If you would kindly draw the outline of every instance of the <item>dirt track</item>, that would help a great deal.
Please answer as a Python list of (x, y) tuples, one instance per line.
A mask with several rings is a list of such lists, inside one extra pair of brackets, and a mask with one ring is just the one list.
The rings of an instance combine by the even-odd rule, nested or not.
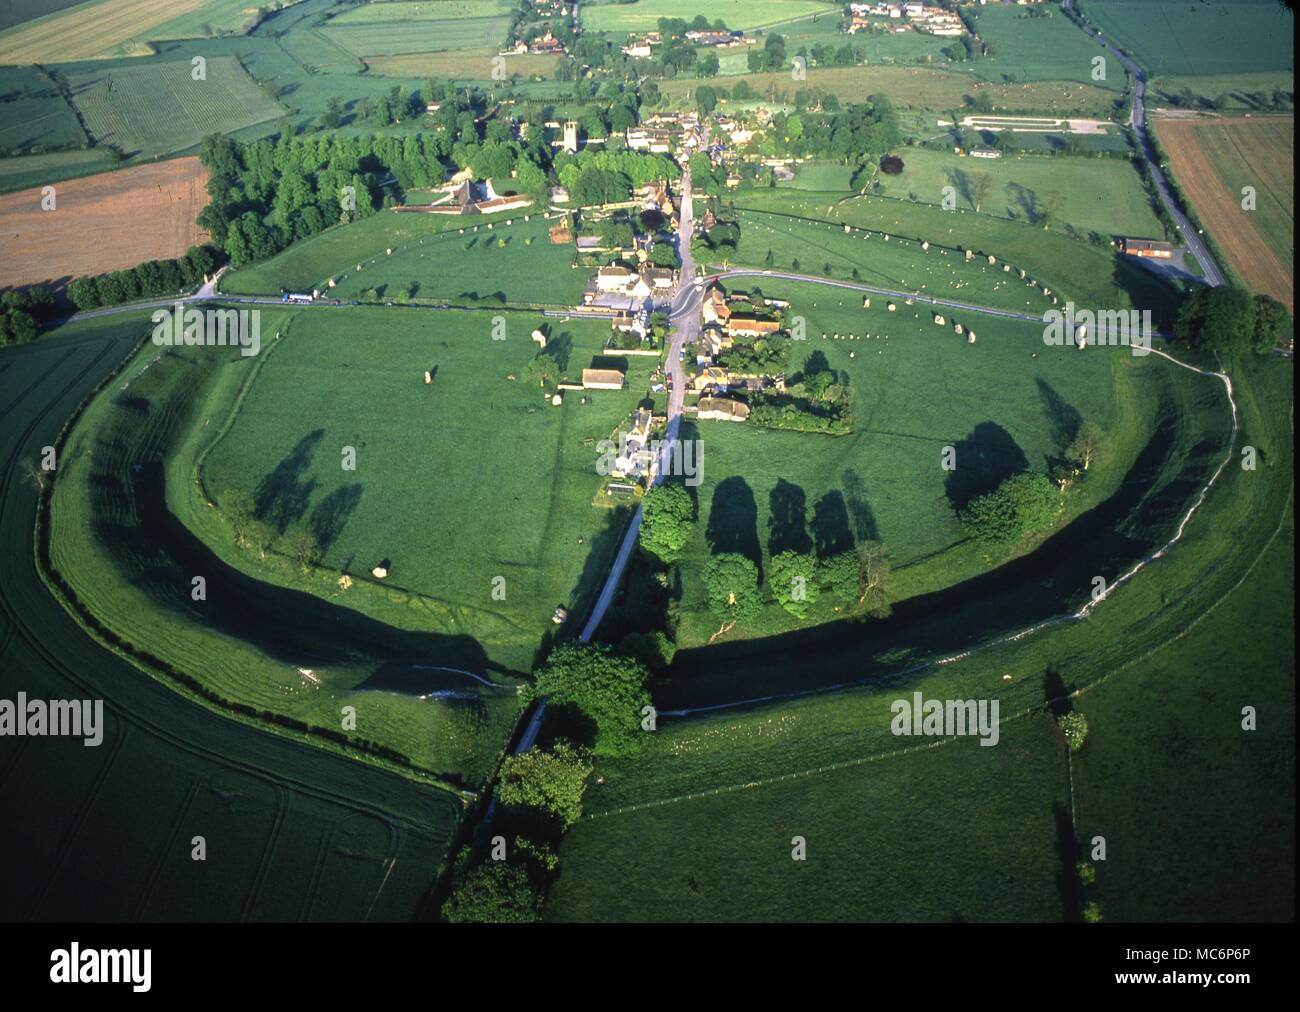
[(108, 172), (55, 184), (55, 210), (42, 210), (42, 188), (32, 188), (0, 197), (0, 289), (35, 283), (62, 284), (71, 278), (131, 267), (147, 260), (177, 257), (192, 246), (209, 238), (194, 221), (209, 199), (205, 189), (207, 173), (196, 156)]
[[(1293, 153), (1294, 120), (1290, 118), (1156, 119), (1156, 130), (1170, 159), (1173, 172), (1207, 228), (1244, 282), (1253, 290), (1273, 295), (1294, 315), (1294, 280), (1292, 266), (1294, 246)], [(1243, 185), (1256, 187), (1256, 210), (1244, 211), (1241, 205)]]

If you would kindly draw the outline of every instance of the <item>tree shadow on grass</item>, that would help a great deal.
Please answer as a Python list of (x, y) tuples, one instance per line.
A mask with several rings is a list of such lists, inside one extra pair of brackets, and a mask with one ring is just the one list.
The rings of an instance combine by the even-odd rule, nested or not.
[(1099, 574), (1110, 578), (1165, 541), (1223, 453), (1225, 441), (1203, 440), (1190, 454), (1180, 445), (1180, 409), (1171, 406), (1163, 411), (1155, 430), (1112, 496), (1052, 535), (1034, 551), (949, 587), (896, 602), (890, 619), (865, 627), (849, 622), (836, 622), (775, 636), (680, 649), (655, 702), (662, 708), (699, 706), (843, 681), (844, 671), (855, 671), (860, 678), (872, 675), (892, 686), (899, 672), (920, 660), (971, 649), (994, 637), (1074, 612), (1090, 595), (1092, 578)]
[(757, 527), (757, 505), (752, 489), (743, 477), (733, 476), (723, 480), (715, 487), (706, 532), (706, 538), (713, 554), (738, 553), (745, 556), (761, 569), (762, 556)]
[[(166, 504), (164, 471), (159, 461), (141, 463), (129, 482), (119, 480), (115, 491), (106, 494), (124, 504), (123, 515), (136, 517), (136, 524), (123, 524), (106, 516), (97, 523), (97, 536), (110, 546), (124, 576), (168, 610), (187, 612), (194, 621), (216, 632), (242, 640), (284, 665), (345, 666), (371, 671), (371, 678), (360, 687), (379, 687), (386, 677), (413, 664), (443, 665), (482, 674), (489, 672), (516, 674), (489, 660), (480, 644), (470, 636), (402, 630), (311, 594), (263, 582), (227, 564), (171, 513)], [(448, 686), (446, 674), (431, 671), (426, 679), (409, 687), (414, 694)], [(193, 601), (191, 580), (196, 574), (205, 577), (206, 600)], [(460, 675), (455, 686), (475, 684)]]
[(994, 489), (1005, 479), (1015, 474), (1028, 470), (1029, 464), (1024, 452), (1007, 430), (993, 422), (983, 422), (978, 424), (966, 438), (955, 444), (955, 467), (945, 480), (945, 492), (954, 510), (960, 511), (972, 500)]
[(802, 488), (780, 478), (769, 494), (768, 543), (769, 554), (773, 556), (788, 551), (804, 554), (812, 550), (813, 543), (807, 531), (806, 512), (806, 494)]
[(1060, 453), (1064, 453), (1078, 433), (1083, 421), (1081, 414), (1058, 393), (1053, 387), (1040, 377), (1035, 380), (1051, 427), (1051, 438)]
[(1067, 923), (1082, 923), (1083, 893), (1076, 866), (1082, 855), (1069, 812), (1063, 804), (1052, 802), (1052, 814), (1056, 831), (1056, 847), (1060, 864), (1057, 874), (1057, 882), (1062, 904), (1062, 920)]
[(310, 466), (312, 456), (323, 438), (324, 430), (318, 428), (302, 438), (290, 453), (270, 473), (263, 477), (254, 491), (253, 498), (255, 515), (283, 533), (305, 514), (310, 496), (316, 485), (314, 480), (303, 481), (302, 477)]
[(319, 502), (312, 511), (309, 521), (310, 528), (316, 539), (322, 553), (327, 552), (346, 526), (348, 521), (358, 505), (365, 487), (357, 482), (336, 489)]
[(854, 545), (854, 536), (849, 524), (849, 516), (843, 493), (838, 490), (832, 490), (820, 498), (815, 505), (811, 525), (814, 550), (818, 558), (827, 558), (852, 549)]
[(854, 469), (846, 469), (842, 474), (841, 483), (844, 490), (845, 502), (852, 521), (852, 533), (859, 540), (879, 540), (879, 533), (875, 517), (867, 499), (865, 483)]

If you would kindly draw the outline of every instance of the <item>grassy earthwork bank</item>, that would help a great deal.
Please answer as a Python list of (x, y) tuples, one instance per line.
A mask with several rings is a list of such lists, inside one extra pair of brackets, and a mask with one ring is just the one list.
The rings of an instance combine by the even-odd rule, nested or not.
[[(0, 560), (0, 679), (6, 699), (23, 690), (32, 698), (103, 698), (106, 721), (102, 745), (87, 749), (76, 738), (0, 738), (0, 795), (6, 810), (24, 812), (0, 831), (0, 846), (10, 870), (0, 894), (0, 912), (6, 920), (95, 921), (131, 917), (147, 921), (204, 920), (407, 920), (417, 913), (455, 830), (460, 808), (454, 795), (242, 723), (189, 699), (100, 644), (49, 592), (30, 547), (39, 489), (31, 471), (80, 403), (130, 352), (149, 323), (146, 315), (73, 323), (39, 343), (0, 352), (0, 422), (7, 448), (0, 477), (0, 525), (11, 548)], [(204, 836), (209, 860), (196, 863), (191, 856), (194, 836)]]
[[(1094, 533), (1085, 538), (1090, 559), (1071, 575), (1070, 532), (1084, 533), (1088, 516), (1053, 537), (1041, 551), (1052, 560), (1023, 584), (1033, 560), (960, 585), (967, 604), (939, 595), (925, 621), (905, 602), (888, 622), (847, 633), (838, 649), (798, 635), (759, 640), (749, 648), (683, 651), (655, 694), (663, 718), (640, 757), (599, 764), (604, 783), (589, 790), (586, 819), (568, 833), (549, 917), (580, 920), (606, 909), (631, 919), (808, 916), (811, 908), (827, 919), (1078, 919), (1081, 896), (1069, 869), (1081, 854), (1075, 841), (1105, 834), (1110, 848), (1094, 893), (1107, 920), (1289, 919), (1293, 880), (1293, 638), (1262, 631), (1241, 651), (1240, 627), (1289, 631), (1294, 598), (1288, 549), (1293, 532), (1290, 410), (1289, 376), (1276, 360), (1252, 361), (1233, 371), (1242, 443), (1260, 450), (1257, 470), (1238, 467), (1236, 452), (1178, 542), (1080, 620), (1052, 623), (1027, 637), (978, 643), (1009, 612), (1029, 620), (1030, 601), (1057, 596), (1062, 581), (1086, 586), (1086, 573), (1115, 574), (1121, 555), (1140, 556), (1166, 543), (1230, 448), (1229, 418), (1222, 384), (1151, 355), (1131, 364), (1148, 393), (1130, 407), (1150, 427), (1119, 490), (1089, 516), (1122, 506), (1108, 545)], [(929, 698), (998, 698), (1002, 721), (999, 745), (988, 749), (966, 739), (912, 739), (890, 734), (891, 702), (915, 691)], [(700, 690), (723, 669), (729, 698), (762, 698), (778, 686), (811, 694), (674, 718), (674, 709), (712, 700)], [(1093, 731), (1074, 764), (1073, 812), (1066, 752), (1049, 714), (1071, 706), (1085, 714)], [(945, 642), (953, 660), (937, 666), (918, 659), (915, 645)], [(1256, 733), (1240, 730), (1243, 704), (1269, 716)], [(794, 835), (808, 840), (807, 863), (790, 861)], [(816, 692), (818, 686), (863, 679), (860, 689)], [(997, 608), (970, 610), (969, 598), (988, 592)], [(912, 632), (907, 643), (893, 640), (888, 626), (903, 623)], [(1200, 832), (1170, 836), (1167, 825), (1196, 825)], [(1226, 855), (1247, 852), (1260, 857), (1246, 864)], [(1196, 884), (1213, 875), (1212, 891)]]

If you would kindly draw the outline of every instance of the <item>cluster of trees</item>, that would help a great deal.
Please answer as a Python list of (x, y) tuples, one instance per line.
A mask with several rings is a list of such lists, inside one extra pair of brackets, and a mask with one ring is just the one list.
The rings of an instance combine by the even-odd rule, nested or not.
[(202, 284), (205, 276), (221, 262), (221, 251), (209, 245), (192, 247), (182, 258), (148, 261), (135, 267), (98, 276), (77, 278), (70, 282), (67, 291), (68, 298), (80, 311), (145, 298), (167, 296), (193, 290)]
[[(810, 550), (784, 550), (773, 555), (767, 572), (766, 590), (787, 612), (799, 619), (805, 619), (813, 605), (825, 594), (834, 600), (838, 611), (852, 617), (886, 617), (890, 611), (888, 588), (890, 565), (887, 551), (881, 542), (869, 540), (843, 551), (819, 558)], [(645, 497), (639, 544), (645, 553), (666, 566), (677, 562), (694, 534), (697, 510), (689, 491), (679, 483), (669, 482), (651, 489)], [(712, 555), (704, 568), (703, 578), (710, 610), (722, 623), (723, 631), (756, 615), (767, 598), (755, 560), (740, 552), (723, 552)]]
[(594, 755), (621, 756), (636, 754), (641, 744), (643, 708), (650, 705), (650, 697), (646, 685), (650, 672), (636, 659), (618, 654), (605, 644), (565, 644), (554, 650), (526, 693), (529, 698), (546, 698), (548, 707), (573, 710), (591, 730), (591, 747)]
[(809, 359), (801, 374), (788, 384), (784, 393), (765, 391), (752, 398), (750, 419), (751, 423), (771, 428), (841, 435), (852, 432), (852, 416), (847, 374), (830, 368), (818, 354)]
[(493, 839), (486, 854), (477, 854), (469, 847), (459, 854), (453, 870), (453, 888), (441, 912), (451, 923), (524, 923), (538, 921), (545, 894), (558, 866), (557, 846), (564, 832), (581, 816), (585, 788), (593, 768), (587, 752), (561, 739), (547, 750), (535, 747), (522, 754), (507, 756), (502, 762), (495, 787), (496, 811), (492, 825)]
[[(785, 611), (800, 620), (806, 619), (814, 604), (825, 594), (835, 600), (837, 611), (851, 618), (887, 618), (891, 610), (889, 596), (890, 560), (885, 546), (877, 541), (863, 541), (854, 548), (821, 559), (810, 551), (787, 550), (772, 556), (766, 575), (766, 589)], [(752, 559), (741, 553), (725, 552), (712, 555), (704, 569), (704, 581), (710, 610), (722, 623), (719, 632), (727, 631), (737, 623), (752, 619), (762, 607), (765, 597), (757, 566)]]
[(588, 148), (576, 154), (562, 154), (555, 157), (554, 166), (560, 184), (567, 189), (573, 202), (584, 205), (609, 203), (628, 199), (632, 189), (659, 180), (676, 180), (680, 174), (677, 164), (671, 159), (661, 155), (623, 150), (599, 150)]
[(1026, 471), (1008, 477), (995, 489), (972, 500), (960, 514), (962, 525), (974, 540), (989, 545), (1013, 543), (1027, 534), (1046, 529), (1054, 524), (1062, 509), (1061, 490), (1047, 475)]
[(315, 533), (305, 528), (292, 529), (281, 532), (259, 512), (251, 496), (244, 491), (227, 491), (221, 498), (223, 516), (230, 526), (233, 540), (237, 547), (255, 553), (262, 562), (274, 551), (284, 556), (305, 576), (320, 564), (323, 553), (319, 539)]
[(1248, 353), (1270, 354), (1293, 335), (1293, 322), (1283, 305), (1268, 295), (1261, 294), (1253, 295), (1247, 290), (1233, 286), (1198, 286), (1185, 297), (1178, 310), (1173, 329), (1175, 338), (1191, 349), (1232, 356)]
[(750, 72), (758, 72), (779, 70), (785, 65), (787, 57), (785, 38), (777, 33), (772, 33), (767, 36), (761, 49), (756, 46), (750, 47), (747, 57), (747, 65)]
[(901, 139), (896, 113), (889, 99), (883, 95), (876, 95), (868, 102), (848, 106), (845, 110), (837, 112), (823, 106), (821, 110), (777, 114), (765, 139), (772, 141), (775, 154), (797, 157), (811, 155), (851, 162), (874, 161), (897, 146)]
[(7, 291), (0, 295), (0, 347), (26, 343), (35, 339), (40, 331), (41, 323), (51, 315), (55, 307), (55, 300), (48, 290), (40, 286)]

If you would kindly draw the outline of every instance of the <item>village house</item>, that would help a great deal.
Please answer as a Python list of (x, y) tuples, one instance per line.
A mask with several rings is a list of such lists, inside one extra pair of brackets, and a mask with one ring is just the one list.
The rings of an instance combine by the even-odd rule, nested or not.
[(629, 268), (615, 265), (598, 269), (596, 277), (596, 287), (599, 292), (622, 292), (635, 284), (639, 276)]
[(630, 430), (620, 439), (620, 447), (609, 475), (614, 478), (635, 479), (651, 475), (654, 465), (655, 452), (647, 447), (654, 416), (648, 408), (637, 408)]
[(725, 368), (714, 366), (707, 366), (689, 380), (691, 390), (696, 393), (702, 393), (707, 390), (714, 389), (724, 391), (730, 387), (732, 380), (731, 374)]
[(758, 337), (777, 333), (782, 329), (779, 321), (761, 319), (752, 314), (742, 314), (733, 312), (725, 324), (726, 333), (731, 337)]

